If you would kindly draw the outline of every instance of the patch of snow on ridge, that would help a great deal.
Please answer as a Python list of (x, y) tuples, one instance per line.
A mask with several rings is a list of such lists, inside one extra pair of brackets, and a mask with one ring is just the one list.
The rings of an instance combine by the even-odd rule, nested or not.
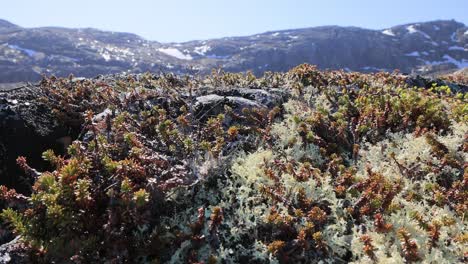
[(105, 61), (109, 61), (111, 58), (110, 54), (106, 52), (107, 53), (102, 53), (101, 55), (104, 59)]
[(278, 32), (274, 33), (271, 35), (275, 37), (280, 35), (280, 33)]
[(366, 67), (361, 67), (361, 69), (375, 71), (385, 71), (385, 69), (379, 68), (372, 66), (364, 66)]
[(419, 33), (423, 35), (425, 38), (430, 39), (432, 38), (426, 33), (422, 31), (419, 31)]
[(223, 56), (213, 54), (205, 56), (208, 58), (215, 59), (227, 59), (231, 56), (227, 55)]
[(121, 54), (125, 56), (131, 56), (135, 55), (134, 53), (129, 50), (131, 49), (125, 48), (119, 48), (115, 46), (108, 45), (104, 47), (105, 50), (113, 53), (117, 53)]
[(18, 47), (20, 46), (14, 45), (8, 45), (9, 48), (24, 52), (25, 53), (30, 57), (32, 57), (39, 52), (37, 52), (37, 51), (29, 49)]
[(459, 50), (464, 51), (466, 50), (462, 47), (458, 46), (453, 46), (449, 47), (449, 50)]
[(468, 67), (468, 60), (463, 59), (460, 61), (457, 60), (450, 56), (446, 54), (443, 57), (444, 61), (425, 61), (425, 64), (428, 65), (438, 65), (447, 63), (451, 63), (455, 65), (456, 65), (457, 68), (463, 68)]
[(450, 39), (455, 42), (457, 41), (456, 36), (456, 32), (453, 32), (451, 35)]
[(211, 47), (207, 45), (202, 45), (204, 46), (199, 46), (194, 48), (194, 52), (198, 54), (203, 56), (204, 55), (210, 50), (211, 50)]
[(409, 53), (405, 54), (405, 56), (408, 56), (419, 57), (420, 55), (418, 51), (416, 51)]
[(418, 31), (415, 27), (414, 25), (411, 25), (406, 28), (410, 34), (412, 34), (418, 32)]
[(411, 25), (406, 28), (408, 32), (409, 33), (411, 34), (418, 33), (422, 34), (425, 38), (430, 39), (432, 38), (427, 34), (426, 33), (415, 28), (415, 25)]
[(436, 25), (433, 26), (435, 31), (436, 29), (437, 31), (440, 30), (440, 29), (441, 28)]
[(464, 33), (464, 35), (468, 35), (468, 31), (467, 29)]
[(182, 52), (175, 48), (159, 48), (158, 51), (170, 56), (183, 60), (192, 60), (193, 58), (189, 55), (183, 54)]
[(387, 30), (383, 30), (382, 33), (389, 36), (395, 36), (394, 32), (390, 29), (385, 29)]
[(468, 67), (468, 60), (462, 59), (462, 61), (459, 61), (455, 59), (448, 55), (444, 55), (443, 58), (447, 60), (446, 61), (454, 64), (459, 68), (463, 68)]

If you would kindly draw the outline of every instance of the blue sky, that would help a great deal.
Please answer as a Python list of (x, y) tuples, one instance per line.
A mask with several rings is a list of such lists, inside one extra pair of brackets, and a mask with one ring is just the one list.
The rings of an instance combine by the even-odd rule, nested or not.
[(230, 0), (172, 0), (168, 1), (152, 0), (134, 0), (130, 1), (116, 0), (83, 0), (77, 1), (55, 0), (6, 0), (1, 4), (0, 17), (24, 27), (49, 26), (78, 27), (92, 27), (107, 30), (136, 33), (148, 39), (162, 42), (183, 41), (231, 36), (249, 35), (266, 31), (327, 25), (356, 26), (379, 29), (399, 24), (440, 19), (453, 19), (468, 24), (468, 0), (393, 0), (389, 1), (377, 0), (288, 0)]

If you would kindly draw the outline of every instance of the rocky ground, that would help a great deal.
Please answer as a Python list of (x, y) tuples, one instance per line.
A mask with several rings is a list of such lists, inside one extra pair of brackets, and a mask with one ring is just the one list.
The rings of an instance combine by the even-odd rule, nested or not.
[(466, 220), (463, 216), (468, 207), (467, 162), (468, 139), (467, 81), (459, 78), (431, 79), (394, 73), (363, 74), (338, 71), (322, 72), (309, 65), (301, 65), (286, 73), (271, 73), (259, 78), (249, 74), (215, 73), (209, 77), (162, 75), (111, 75), (88, 79), (76, 78), (44, 79), (38, 84), (25, 83), (0, 87), (0, 185), (0, 197), (2, 201), (0, 263), (94, 263), (98, 262), (121, 263), (316, 263), (320, 260), (336, 263), (401, 262), (422, 262), (452, 263), (466, 261)]

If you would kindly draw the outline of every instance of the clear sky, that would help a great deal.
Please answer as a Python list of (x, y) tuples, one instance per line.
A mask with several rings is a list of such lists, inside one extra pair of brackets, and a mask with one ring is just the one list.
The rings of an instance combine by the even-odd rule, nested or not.
[(247, 35), (275, 30), (327, 25), (357, 26), (375, 29), (380, 29), (399, 24), (440, 19), (453, 19), (468, 24), (468, 0), (335, 0), (222, 0), (132, 0), (128, 1), (118, 0), (81, 0), (77, 1), (57, 0), (3, 0), (0, 9), (0, 18), (5, 19), (24, 27), (51, 26), (74, 27), (92, 27), (100, 29), (135, 33), (147, 39), (163, 42), (176, 42), (200, 39)]

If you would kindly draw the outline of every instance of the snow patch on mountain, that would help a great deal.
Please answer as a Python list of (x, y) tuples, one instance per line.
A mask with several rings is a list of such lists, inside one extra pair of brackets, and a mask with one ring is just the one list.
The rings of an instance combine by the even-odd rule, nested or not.
[(419, 57), (420, 55), (418, 51), (416, 51), (409, 53), (405, 54), (405, 56)]
[(105, 48), (107, 51), (115, 53), (118, 53), (125, 56), (132, 56), (136, 54), (134, 53), (127, 48), (120, 48), (108, 45)]
[(460, 61), (455, 59), (449, 55), (445, 54), (442, 58), (446, 60), (440, 61), (425, 61), (425, 64), (428, 65), (437, 65), (449, 63), (454, 64), (458, 69), (468, 67), (468, 60), (464, 59), (463, 59)]
[(456, 42), (457, 41), (456, 36), (456, 32), (453, 32), (450, 37), (451, 41)]
[(425, 38), (430, 39), (432, 38), (426, 33), (420, 30), (416, 29), (416, 27), (414, 27), (418, 25), (409, 25), (411, 26), (406, 27), (407, 30), (409, 34), (413, 34), (418, 33), (424, 36)]
[(449, 47), (449, 50), (459, 50), (464, 51), (466, 50), (462, 47), (458, 46), (453, 46)]
[(101, 55), (104, 59), (106, 61), (110, 61), (111, 59), (111, 57), (109, 53), (105, 52), (103, 53), (101, 53)]
[(417, 31), (425, 37), (425, 38), (430, 39), (432, 38), (426, 33), (422, 31)]
[(468, 67), (468, 60), (463, 59), (460, 61), (457, 60), (450, 56), (446, 54), (443, 57), (447, 62), (455, 64), (458, 68), (463, 68)]
[(385, 71), (385, 69), (380, 68), (372, 66), (364, 66), (366, 67), (361, 67), (361, 69), (369, 71)]
[(387, 30), (383, 30), (382, 33), (389, 36), (395, 36), (395, 33), (390, 29), (385, 29)]
[(207, 53), (205, 52), (207, 52), (211, 50), (211, 47), (207, 45), (202, 45), (204, 46), (199, 46), (194, 48), (194, 53), (196, 53), (203, 56)]
[(412, 34), (417, 32), (417, 31), (414, 26), (415, 25), (410, 25), (412, 26), (409, 26), (406, 28), (408, 32), (408, 33)]
[(191, 60), (193, 59), (190, 55), (182, 53), (181, 51), (175, 48), (170, 48), (171, 47), (167, 48), (159, 48), (158, 51), (167, 55), (174, 57), (178, 59), (185, 60)]
[(33, 50), (20, 47), (16, 45), (8, 45), (9, 48), (20, 51), (26, 53), (29, 57), (33, 57), (34, 55), (38, 53), (37, 51)]
[(216, 59), (227, 59), (231, 57), (228, 55), (223, 56), (212, 54), (206, 56), (207, 58)]

